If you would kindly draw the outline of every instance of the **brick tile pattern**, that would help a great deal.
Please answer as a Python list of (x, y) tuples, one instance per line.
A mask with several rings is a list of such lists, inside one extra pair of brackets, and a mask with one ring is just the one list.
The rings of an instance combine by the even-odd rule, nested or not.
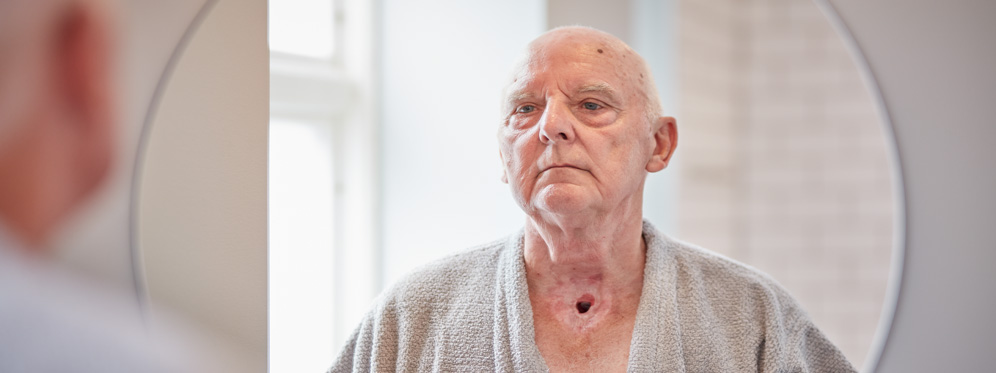
[(881, 312), (889, 270), (892, 244), (893, 194), (886, 136), (870, 94), (845, 46), (811, 0), (682, 0), (679, 4), (679, 146), (676, 158), (680, 163), (678, 236), (753, 266), (773, 276), (798, 299), (829, 338), (836, 343), (857, 368), (864, 364)]

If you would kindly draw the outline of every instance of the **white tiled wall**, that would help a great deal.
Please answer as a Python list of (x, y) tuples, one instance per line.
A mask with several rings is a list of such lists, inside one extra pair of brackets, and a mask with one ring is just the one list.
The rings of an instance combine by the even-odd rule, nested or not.
[(848, 51), (815, 5), (809, 0), (684, 0), (680, 2), (679, 105), (679, 154), (682, 162), (677, 236), (757, 267), (777, 279), (799, 300), (825, 334), (860, 368), (864, 364), (880, 315), (889, 269), (892, 240), (893, 199), (886, 139), (873, 102)]

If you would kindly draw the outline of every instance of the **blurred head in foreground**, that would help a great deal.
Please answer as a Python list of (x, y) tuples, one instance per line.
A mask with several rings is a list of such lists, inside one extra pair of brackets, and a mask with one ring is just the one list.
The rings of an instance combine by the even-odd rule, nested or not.
[(115, 124), (111, 73), (113, 69), (113, 34), (110, 10), (105, 1), (91, 0), (5, 0), (0, 3), (0, 232), (24, 250), (38, 250), (46, 245), (62, 222), (93, 194), (104, 179), (113, 159)]
[(187, 351), (197, 351), (190, 342), (200, 343), (174, 324), (150, 323), (142, 316), (134, 293), (118, 293), (61, 268), (50, 255), (43, 255), (61, 225), (101, 188), (115, 159), (116, 124), (113, 85), (115, 50), (112, 9), (105, 0), (1, 0), (0, 5), (0, 372), (170, 372), (213, 371)]

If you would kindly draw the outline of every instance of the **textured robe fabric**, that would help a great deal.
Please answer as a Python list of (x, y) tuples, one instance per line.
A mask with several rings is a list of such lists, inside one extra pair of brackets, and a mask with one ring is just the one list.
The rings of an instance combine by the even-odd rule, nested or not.
[[(669, 238), (644, 221), (643, 234), (647, 248), (643, 288), (631, 341), (628, 372), (854, 372), (853, 367), (816, 327), (802, 309), (774, 280), (754, 269), (708, 251)], [(523, 258), (523, 231), (507, 238), (454, 255), (415, 271), (381, 295), (347, 343), (329, 372), (451, 371), (466, 372), (540, 372), (549, 371), (534, 340), (535, 333)]]

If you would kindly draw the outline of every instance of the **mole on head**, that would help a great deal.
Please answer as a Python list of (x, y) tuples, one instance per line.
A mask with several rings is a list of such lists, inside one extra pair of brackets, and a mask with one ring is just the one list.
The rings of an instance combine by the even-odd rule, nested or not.
[(603, 50), (601, 49), (597, 49), (597, 52), (601, 54), (602, 52), (603, 54)]

